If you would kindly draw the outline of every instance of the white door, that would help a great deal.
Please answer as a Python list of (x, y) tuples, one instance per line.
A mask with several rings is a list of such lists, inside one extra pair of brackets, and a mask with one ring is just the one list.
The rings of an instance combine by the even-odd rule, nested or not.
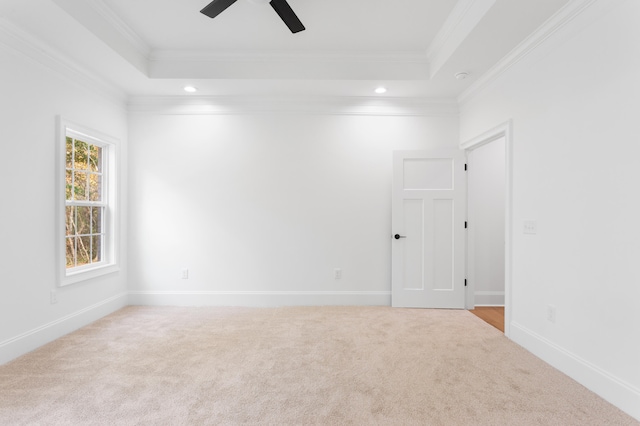
[(435, 151), (394, 151), (392, 201), (392, 307), (441, 308), (465, 308), (464, 248), (465, 240), (465, 190), (464, 151), (452, 149)]

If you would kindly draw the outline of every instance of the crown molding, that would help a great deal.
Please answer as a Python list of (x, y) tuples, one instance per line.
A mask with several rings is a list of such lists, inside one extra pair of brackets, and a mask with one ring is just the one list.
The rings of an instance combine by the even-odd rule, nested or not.
[(588, 9), (592, 5), (601, 0), (572, 0), (563, 7), (496, 64), (480, 77), (470, 86), (463, 92), (457, 98), (461, 109), (464, 109), (465, 105), (480, 94), (493, 82), (509, 69), (534, 51), (550, 37)]
[(152, 52), (149, 64), (149, 77), (167, 79), (175, 78), (254, 79), (291, 79), (356, 80), (360, 79), (371, 80), (426, 80), (429, 76), (429, 64), (424, 52), (418, 51), (392, 52), (382, 51), (378, 52), (358, 51), (350, 52), (338, 51), (294, 52), (272, 51), (187, 51), (161, 50)]
[(129, 98), (128, 108), (130, 113), (172, 115), (235, 115), (258, 114), (307, 114), (377, 116), (413, 116), (458, 117), (458, 108), (455, 99), (392, 98), (362, 97), (299, 97), (251, 96), (223, 97), (201, 96), (179, 96), (167, 97), (142, 96)]
[(223, 50), (214, 51), (206, 50), (154, 50), (150, 53), (149, 60), (153, 61), (228, 62), (252, 62), (256, 61), (281, 62), (301, 61), (320, 62), (349, 62), (353, 63), (376, 62), (427, 64), (429, 60), (423, 51), (378, 51), (374, 52), (368, 51), (317, 51), (313, 52), (305, 51), (280, 51), (248, 50), (237, 51)]
[(61, 52), (46, 44), (36, 37), (0, 16), (0, 45), (48, 68), (69, 82), (78, 86), (107, 100), (120, 107), (126, 104), (127, 94), (120, 88), (99, 77), (82, 67), (75, 61)]
[(460, 24), (467, 13), (473, 4), (475, 0), (459, 0), (454, 7), (452, 11), (447, 18), (427, 49), (426, 54), (430, 61), (437, 56), (447, 42), (452, 36), (455, 30)]
[(431, 67), (431, 79), (436, 73), (446, 62), (469, 34), (477, 25), (494, 4), (496, 0), (459, 0), (429, 46), (426, 51), (426, 55)]
[(125, 22), (102, 0), (87, 0), (87, 4), (92, 7), (97, 14), (98, 14), (122, 37), (144, 58), (148, 61), (151, 55), (152, 50), (148, 43), (144, 40)]
[(50, 0), (53, 2), (86, 29), (108, 46), (123, 59), (144, 74), (148, 74), (149, 62), (149, 57), (151, 53), (151, 47), (121, 18), (102, 0)]

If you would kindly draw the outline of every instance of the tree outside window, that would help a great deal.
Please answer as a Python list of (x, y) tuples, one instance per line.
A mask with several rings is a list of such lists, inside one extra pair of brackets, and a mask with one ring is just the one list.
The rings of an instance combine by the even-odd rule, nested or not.
[(66, 192), (65, 225), (66, 267), (71, 268), (101, 262), (103, 252), (105, 204), (103, 189), (103, 147), (75, 138), (66, 136)]

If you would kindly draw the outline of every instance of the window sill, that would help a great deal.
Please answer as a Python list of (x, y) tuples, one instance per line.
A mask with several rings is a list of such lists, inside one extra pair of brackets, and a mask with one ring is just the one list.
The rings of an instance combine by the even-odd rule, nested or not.
[(88, 268), (70, 272), (64, 271), (60, 281), (59, 286), (61, 287), (77, 283), (99, 277), (105, 275), (117, 272), (120, 270), (119, 266), (115, 264), (105, 264), (103, 265), (96, 265)]

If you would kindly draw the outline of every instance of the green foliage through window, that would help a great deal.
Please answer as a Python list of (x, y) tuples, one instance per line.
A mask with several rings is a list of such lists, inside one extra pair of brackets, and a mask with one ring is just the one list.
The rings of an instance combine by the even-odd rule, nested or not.
[(104, 203), (103, 178), (104, 161), (103, 157), (105, 148), (70, 137), (66, 137), (66, 213), (65, 217), (66, 267), (71, 268), (96, 263), (102, 261), (104, 238), (104, 228), (106, 207)]

